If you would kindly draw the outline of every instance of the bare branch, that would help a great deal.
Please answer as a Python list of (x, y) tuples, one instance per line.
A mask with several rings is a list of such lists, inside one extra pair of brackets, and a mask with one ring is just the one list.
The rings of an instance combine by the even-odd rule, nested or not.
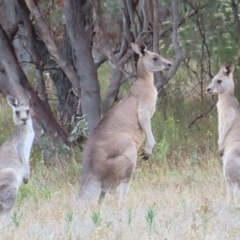
[(97, 19), (97, 23), (101, 32), (102, 32), (101, 37), (102, 35), (102, 46), (104, 50), (104, 52), (107, 57), (112, 63), (116, 64), (116, 60), (110, 45), (109, 39), (106, 33), (103, 19), (103, 15), (101, 6), (101, 2), (98, 0), (94, 0), (93, 2), (96, 12)]
[(27, 6), (30, 11), (32, 16), (35, 21), (39, 31), (41, 35), (42, 40), (44, 41), (49, 52), (53, 58), (63, 71), (66, 75), (78, 94), (79, 97), (81, 94), (79, 82), (77, 75), (74, 70), (73, 67), (65, 58), (60, 52), (57, 47), (52, 37), (48, 27), (44, 21), (38, 8), (35, 4), (33, 0), (25, 0)]
[(201, 23), (201, 19), (199, 22), (199, 11), (196, 11), (196, 10), (192, 4), (190, 2), (189, 4), (196, 12), (197, 25), (199, 30), (199, 32), (202, 38), (202, 42), (207, 52), (208, 58), (208, 70), (209, 68), (208, 76), (209, 74), (210, 78), (213, 78), (213, 76), (211, 72), (211, 61), (210, 63), (211, 56), (206, 40), (206, 38), (204, 32), (202, 30), (201, 25), (200, 27)]
[(128, 7), (126, 1), (128, 0), (120, 0), (121, 8), (122, 6), (123, 16), (123, 33), (127, 39), (127, 40), (129, 44), (132, 40), (132, 36), (130, 31), (131, 27), (131, 22), (129, 14)]
[[(179, 27), (183, 24), (190, 18), (196, 14), (199, 12), (197, 11), (204, 9), (208, 4), (208, 3), (204, 5), (198, 8), (197, 8), (188, 15), (181, 19), (182, 20), (178, 23), (178, 27)], [(165, 36), (167, 33), (172, 31), (173, 27), (172, 26), (170, 27), (164, 31), (160, 33), (160, 38), (166, 37)]]
[[(100, 59), (100, 60), (95, 63), (96, 68), (99, 68), (102, 64), (108, 60), (108, 57), (104, 56), (101, 58)], [(120, 52), (120, 50), (116, 50), (112, 53), (115, 54)]]
[(131, 24), (133, 31), (134, 39), (136, 39), (137, 35), (137, 28), (136, 23), (134, 19), (134, 15), (133, 6), (132, 0), (126, 0), (127, 6), (128, 11), (131, 23)]
[(153, 28), (153, 52), (159, 53), (159, 31), (160, 27), (159, 20), (159, 5), (158, 0), (153, 0), (154, 13)]
[(7, 32), (9, 37), (11, 41), (13, 41), (15, 36), (17, 33), (19, 29), (18, 24), (20, 23), (14, 23), (8, 30), (7, 28)]
[(149, 24), (153, 22), (152, 9), (153, 8), (152, 4), (152, 0), (142, 0), (140, 5), (143, 15), (144, 18), (143, 31), (147, 31), (149, 28)]
[(22, 61), (18, 63), (23, 64), (34, 64), (36, 68), (43, 71), (58, 70), (61, 68), (57, 66), (58, 67), (51, 67), (49, 68), (37, 66), (39, 65), (35, 62), (33, 61)]
[(194, 124), (195, 124), (196, 121), (202, 118), (207, 116), (216, 105), (216, 102), (213, 95), (212, 97), (212, 104), (208, 107), (207, 111), (198, 115), (195, 119), (190, 122), (188, 126), (189, 128)]
[(178, 2), (177, 0), (173, 0), (172, 3), (172, 12), (173, 18), (172, 37), (172, 43), (175, 53), (175, 60), (170, 70), (169, 74), (168, 74), (164, 83), (164, 85), (174, 76), (182, 60), (182, 56), (180, 44), (178, 38), (178, 27), (179, 17), (178, 6)]
[(231, 0), (231, 5), (234, 18), (234, 22), (236, 26), (238, 32), (240, 32), (240, 22), (238, 14), (238, 10), (239, 0), (236, 4), (235, 0)]

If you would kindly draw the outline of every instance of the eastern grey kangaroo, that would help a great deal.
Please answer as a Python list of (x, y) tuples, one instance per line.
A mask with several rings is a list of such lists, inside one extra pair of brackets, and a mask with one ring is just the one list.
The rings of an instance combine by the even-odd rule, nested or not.
[(79, 198), (85, 200), (89, 200), (99, 194), (98, 202), (100, 203), (104, 200), (106, 193), (114, 194), (120, 183), (120, 190), (119, 207), (124, 203), (124, 198), (127, 193), (132, 175), (135, 169), (137, 158), (137, 153), (146, 138), (146, 144), (143, 153), (143, 158), (147, 159), (152, 152), (155, 142), (151, 128), (151, 119), (155, 111), (157, 95), (157, 91), (154, 85), (153, 78), (153, 72), (167, 70), (171, 67), (171, 63), (159, 55), (147, 50), (145, 45), (141, 46), (132, 43), (133, 50), (140, 56), (137, 65), (137, 79), (130, 89), (128, 94), (115, 106), (107, 112), (90, 134), (84, 149), (83, 160), (83, 172), (80, 185)]
[(15, 130), (11, 136), (0, 148), (0, 214), (6, 213), (10, 211), (15, 204), (19, 187), (22, 182), (27, 183), (29, 179), (30, 173), (30, 162), (29, 164), (30, 153), (32, 146), (34, 138), (34, 131), (32, 125), (32, 121), (29, 110), (29, 104), (30, 96), (28, 92), (24, 92), (20, 100), (8, 95), (7, 100), (13, 111), (13, 120), (16, 126)]
[(218, 73), (212, 80), (211, 84), (207, 88), (207, 93), (212, 94), (218, 94), (218, 100), (217, 104), (218, 114), (218, 130), (219, 135), (218, 142), (218, 153), (222, 156), (223, 162), (223, 170), (226, 182), (228, 200), (229, 202), (234, 199), (236, 204), (240, 188), (240, 108), (239, 103), (237, 99), (234, 94), (234, 84), (233, 77), (234, 65), (231, 61), (224, 64), (220, 69)]

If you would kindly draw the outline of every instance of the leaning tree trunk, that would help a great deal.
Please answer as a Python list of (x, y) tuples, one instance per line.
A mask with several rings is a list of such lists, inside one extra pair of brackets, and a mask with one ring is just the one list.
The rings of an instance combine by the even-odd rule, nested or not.
[[(14, 26), (18, 27), (18, 23), (19, 23), (16, 18), (17, 13), (18, 9), (17, 4), (17, 0), (10, 0), (12, 1), (6, 0), (0, 0), (0, 23), (2, 26), (8, 33), (12, 26)], [(14, 36), (16, 35), (12, 35), (12, 41), (14, 46), (15, 52), (22, 67), (25, 73), (28, 71), (29, 62), (30, 58), (29, 52), (27, 50), (24, 46), (25, 41), (24, 36), (19, 34), (15, 39)]]
[(100, 95), (98, 79), (96, 66), (95, 66), (92, 54), (91, 43), (92, 13), (91, 4), (89, 7), (86, 0), (65, 0), (64, 3), (64, 10), (66, 21), (66, 25), (68, 33), (69, 38), (75, 55), (75, 67), (77, 71), (78, 77), (80, 79), (81, 95), (81, 100), (82, 112), (85, 116), (88, 123), (89, 132), (94, 128), (100, 119)]
[[(48, 109), (50, 110), (50, 106), (49, 105), (46, 91), (45, 82), (43, 71), (43, 69), (44, 65), (40, 55), (34, 43), (36, 35), (30, 19), (30, 14), (28, 9), (24, 1), (25, 0), (16, 0), (16, 9), (17, 9), (15, 14), (16, 22), (19, 23), (19, 30), (18, 37), (19, 35), (22, 39), (24, 43), (25, 48), (28, 49), (28, 53), (31, 58), (31, 62), (35, 64), (35, 72), (37, 81), (36, 88), (35, 88), (40, 98)], [(16, 52), (16, 48), (15, 46), (15, 50)]]
[[(71, 120), (74, 115), (81, 115), (81, 111), (79, 102), (78, 98), (74, 92), (74, 91), (70, 82), (66, 76), (61, 69), (54, 69), (50, 70), (50, 75), (56, 89), (56, 93), (58, 97), (58, 111), (59, 117), (62, 123), (67, 126), (68, 131), (72, 130), (71, 124)], [(74, 64), (73, 59), (74, 59), (73, 52), (71, 46), (69, 42), (69, 38), (65, 28), (64, 32), (64, 36), (63, 38), (64, 40), (61, 47), (61, 52), (72, 65)]]
[[(16, 97), (20, 97), (23, 91), (26, 90), (29, 92), (32, 98), (33, 106), (34, 111), (32, 111), (35, 128), (39, 129), (41, 131), (42, 129), (55, 139), (62, 141), (68, 144), (68, 142), (66, 139), (66, 134), (60, 126), (59, 126), (51, 112), (48, 110), (38, 96), (29, 82), (23, 70), (20, 65), (18, 60), (13, 46), (7, 34), (4, 29), (0, 25), (0, 65), (1, 75), (5, 75), (0, 79), (0, 86), (2, 86), (4, 90), (3, 89), (2, 93), (9, 93)], [(37, 131), (39, 135), (39, 131)], [(5, 80), (8, 79), (8, 81)]]

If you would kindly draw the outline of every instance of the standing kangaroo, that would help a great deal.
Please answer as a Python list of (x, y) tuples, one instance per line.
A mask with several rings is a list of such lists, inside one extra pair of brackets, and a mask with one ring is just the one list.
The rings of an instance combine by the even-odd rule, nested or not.
[(90, 134), (85, 147), (83, 157), (83, 172), (80, 185), (79, 198), (85, 200), (90, 200), (100, 192), (98, 202), (101, 203), (104, 199), (107, 193), (114, 194), (120, 183), (120, 190), (119, 207), (123, 204), (124, 198), (127, 193), (132, 175), (135, 169), (137, 158), (137, 153), (146, 138), (146, 144), (143, 153), (143, 158), (147, 159), (152, 152), (155, 142), (151, 128), (151, 119), (155, 111), (157, 92), (153, 80), (153, 72), (167, 70), (171, 67), (171, 63), (159, 55), (153, 52), (147, 51), (146, 46), (141, 46), (132, 43), (133, 50), (140, 56), (137, 65), (137, 79), (130, 89), (126, 97), (122, 99), (119, 103), (107, 112)]
[(29, 104), (30, 96), (28, 92), (25, 92), (20, 102), (15, 98), (11, 96), (7, 95), (7, 100), (8, 104), (12, 107), (13, 113), (13, 119), (16, 126), (15, 130), (11, 136), (0, 148), (0, 214), (9, 212), (14, 205), (16, 200), (19, 187), (22, 182), (27, 183), (29, 179), (30, 173), (30, 162), (29, 164), (30, 153), (34, 138), (34, 130), (33, 130), (31, 117), (29, 111)]
[(228, 201), (230, 202), (234, 198), (236, 204), (237, 202), (237, 195), (239, 195), (240, 185), (240, 108), (239, 103), (237, 99), (234, 94), (234, 83), (233, 78), (234, 64), (231, 62), (226, 62), (220, 69), (218, 73), (212, 80), (211, 84), (207, 88), (207, 93), (212, 94), (218, 94), (218, 101), (217, 105), (218, 113), (218, 128), (219, 132), (218, 145), (218, 153), (222, 156), (223, 160), (223, 170), (226, 182)]

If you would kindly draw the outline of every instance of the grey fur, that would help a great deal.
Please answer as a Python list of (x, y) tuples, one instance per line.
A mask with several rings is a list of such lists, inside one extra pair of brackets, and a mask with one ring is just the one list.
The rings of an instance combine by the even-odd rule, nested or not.
[(139, 56), (137, 71), (137, 79), (131, 87), (127, 96), (119, 102), (116, 106), (109, 110), (90, 134), (84, 150), (83, 163), (83, 172), (80, 186), (79, 197), (84, 200), (90, 200), (100, 192), (99, 199), (99, 204), (103, 201), (107, 193), (115, 194), (119, 184), (120, 190), (119, 207), (123, 205), (124, 199), (128, 191), (131, 179), (136, 166), (137, 158), (137, 152), (140, 148), (146, 139), (146, 143), (143, 152), (144, 159), (147, 159), (152, 152), (155, 142), (151, 128), (151, 119), (155, 111), (157, 92), (153, 80), (153, 72), (171, 68), (171, 63), (159, 55), (155, 53), (147, 51), (145, 46), (140, 47), (138, 44), (132, 44), (133, 49)]
[(34, 131), (32, 125), (32, 121), (31, 116), (29, 112), (29, 104), (30, 96), (26, 91), (22, 97), (20, 101), (13, 97), (8, 95), (7, 98), (8, 105), (12, 107), (13, 113), (13, 120), (16, 126), (16, 127), (10, 138), (5, 142), (4, 142), (0, 148), (0, 214), (6, 213), (10, 211), (15, 204), (19, 187), (22, 182), (27, 183), (30, 176), (30, 162), (29, 164), (30, 153), (32, 146), (34, 138)]
[(219, 132), (218, 145), (218, 153), (222, 156), (223, 162), (223, 170), (226, 182), (228, 200), (230, 203), (233, 199), (237, 203), (240, 187), (240, 108), (239, 103), (237, 99), (234, 94), (234, 83), (233, 79), (234, 65), (232, 62), (226, 62), (220, 69), (218, 73), (212, 80), (211, 84), (207, 88), (207, 93), (212, 94), (218, 94), (218, 101), (217, 105), (218, 113), (218, 128)]

